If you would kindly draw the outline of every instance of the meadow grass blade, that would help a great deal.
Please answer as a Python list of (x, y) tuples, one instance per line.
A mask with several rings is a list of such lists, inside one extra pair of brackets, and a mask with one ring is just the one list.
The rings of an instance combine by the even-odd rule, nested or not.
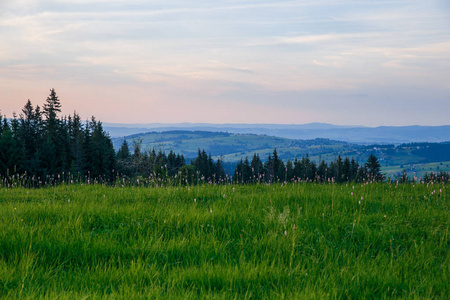
[(24, 298), (101, 299), (106, 297), (126, 299), (165, 298), (211, 299), (312, 298), (449, 298), (449, 200), (446, 184), (397, 184), (375, 183), (353, 185), (296, 183), (292, 184), (223, 185), (177, 186), (160, 188), (144, 187), (109, 187), (98, 184), (85, 185), (75, 184), (37, 189), (17, 188), (0, 188), (0, 298)]

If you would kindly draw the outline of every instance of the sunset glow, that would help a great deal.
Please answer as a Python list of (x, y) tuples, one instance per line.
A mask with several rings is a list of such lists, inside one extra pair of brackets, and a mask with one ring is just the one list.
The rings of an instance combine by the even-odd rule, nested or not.
[(450, 6), (446, 0), (417, 1), (285, 1), (263, 0), (194, 1), (50, 0), (8, 0), (0, 2), (0, 112), (10, 117), (14, 111), (18, 112), (28, 99), (40, 106), (54, 87), (62, 102), (64, 115), (77, 110), (84, 119), (93, 115), (105, 122), (131, 123), (172, 122), (246, 123), (286, 123), (299, 124), (313, 122), (375, 126), (384, 125), (441, 125), (449, 123), (450, 99)]

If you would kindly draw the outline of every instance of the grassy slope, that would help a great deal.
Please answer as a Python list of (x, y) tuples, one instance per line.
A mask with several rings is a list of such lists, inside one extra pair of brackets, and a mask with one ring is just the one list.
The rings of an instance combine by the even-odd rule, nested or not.
[(87, 297), (94, 299), (106, 297), (125, 298), (253, 298), (313, 298), (336, 297), (341, 298), (436, 297), (449, 298), (450, 294), (448, 285), (450, 270), (449, 208), (450, 198), (448, 185), (403, 185), (373, 184), (352, 186), (304, 184), (291, 184), (286, 186), (276, 185), (195, 187), (163, 188), (117, 188), (97, 186), (65, 186), (36, 190), (0, 188), (0, 297), (73, 299)]

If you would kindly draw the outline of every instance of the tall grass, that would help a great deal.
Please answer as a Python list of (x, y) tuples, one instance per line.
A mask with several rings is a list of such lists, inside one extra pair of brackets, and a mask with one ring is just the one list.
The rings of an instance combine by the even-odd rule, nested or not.
[(0, 187), (0, 298), (90, 299), (115, 298), (192, 298), (230, 299), (291, 298), (449, 298), (450, 267), (449, 210), (450, 198), (448, 184), (408, 184), (400, 185), (381, 183), (351, 185), (296, 183), (283, 185), (235, 185), (150, 188), (92, 185), (63, 185), (41, 189), (13, 188)]

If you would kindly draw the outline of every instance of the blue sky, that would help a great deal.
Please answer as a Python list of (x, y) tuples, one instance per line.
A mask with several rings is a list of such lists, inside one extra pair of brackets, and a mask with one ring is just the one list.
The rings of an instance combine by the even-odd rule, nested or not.
[(51, 88), (55, 88), (62, 101), (64, 113), (69, 114), (76, 110), (86, 119), (92, 115), (105, 122), (138, 123), (163, 122), (260, 123), (284, 123), (297, 124), (320, 122), (349, 125), (450, 125), (450, 2), (446, 0), (368, 1), (325, 0), (311, 1), (232, 0), (225, 1), (57, 0), (1, 0), (0, 5), (0, 110), (8, 116), (20, 110), (28, 98), (35, 104), (43, 104)]

